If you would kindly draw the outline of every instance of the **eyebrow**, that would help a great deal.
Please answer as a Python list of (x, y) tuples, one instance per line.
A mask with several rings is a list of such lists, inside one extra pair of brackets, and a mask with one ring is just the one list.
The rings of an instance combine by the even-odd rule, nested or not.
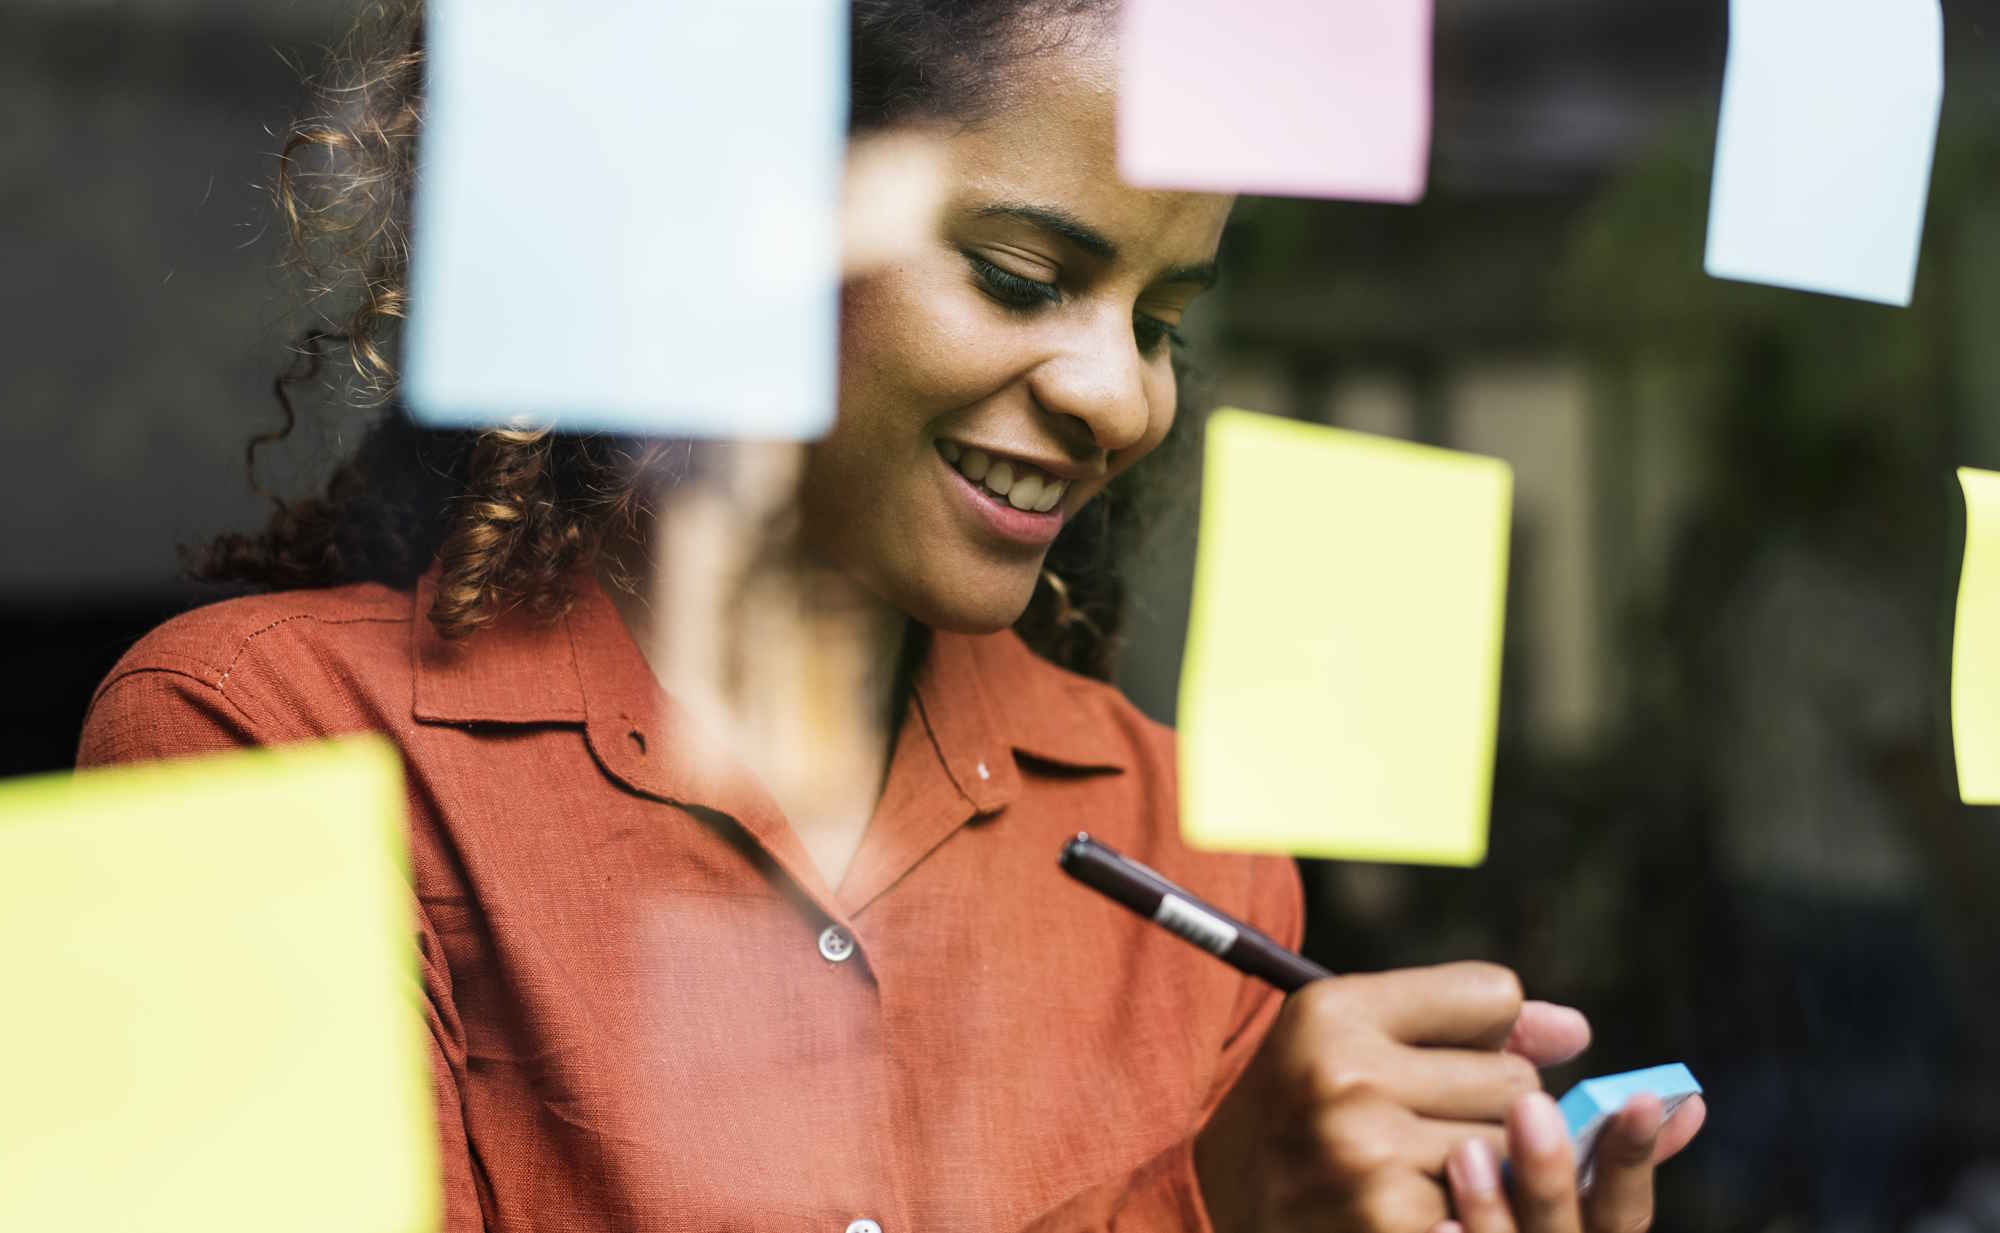
[[(1004, 203), (984, 206), (973, 213), (976, 218), (1004, 218), (1018, 220), (1066, 240), (1088, 254), (1108, 262), (1117, 260), (1119, 249), (1114, 241), (1072, 214), (1058, 209), (1024, 204)], [(1218, 277), (1216, 262), (1209, 261), (1174, 266), (1165, 271), (1156, 281), (1162, 283), (1191, 284), (1204, 289), (1213, 285)]]
[(1219, 271), (1215, 261), (1178, 265), (1170, 268), (1161, 275), (1157, 282), (1171, 284), (1188, 284), (1204, 290), (1216, 284)]

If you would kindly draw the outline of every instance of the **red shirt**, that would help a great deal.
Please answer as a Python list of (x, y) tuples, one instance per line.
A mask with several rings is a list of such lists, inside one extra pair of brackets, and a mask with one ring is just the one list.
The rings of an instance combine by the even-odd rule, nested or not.
[(1060, 671), (1012, 636), (933, 635), (863, 844), (839, 886), (828, 888), (768, 795), (742, 767), (687, 759), (689, 720), (661, 690), (605, 594), (586, 585), (568, 616), (551, 624), (515, 619), (453, 645), (432, 631), (427, 583), (414, 594), (371, 585), (232, 600), (179, 617), (137, 644), (99, 688), (82, 736), (80, 766), (381, 730), (401, 745), (407, 769), (418, 937), (428, 995), (449, 1230), (841, 1230), (927, 1231), (1207, 1229), (1192, 1170), (1190, 1138), (1245, 1064), (1279, 1008), (1279, 995), (1071, 882), (1055, 866), (1063, 841), (1084, 828), (1293, 946), (1301, 933), (1300, 885), (1290, 861), (1193, 853), (1177, 839), (1174, 739), (1108, 686)]

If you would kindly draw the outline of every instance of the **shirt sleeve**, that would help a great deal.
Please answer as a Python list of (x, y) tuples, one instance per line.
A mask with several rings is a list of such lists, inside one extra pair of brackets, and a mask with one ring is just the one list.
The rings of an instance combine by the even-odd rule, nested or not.
[[(233, 750), (284, 741), (285, 734), (273, 734), (221, 691), (194, 675), (166, 669), (141, 669), (122, 672), (101, 688), (86, 717), (77, 753), (77, 769)], [(448, 1059), (452, 1042), (459, 1039), (441, 947), (412, 894), (412, 918), (419, 923), (417, 939), (427, 995), (426, 1018), (430, 1029), (429, 1052), (441, 1149), (445, 1218), (442, 1233), (483, 1233), (485, 1225), (453, 1067)]]
[[(1253, 978), (1244, 976), (1212, 1084), (1190, 1133), (1131, 1172), (1087, 1189), (1036, 1219), (1023, 1233), (1215, 1233), (1200, 1191), (1194, 1164), (1194, 1139), (1247, 1067), (1281, 1009), (1285, 995)], [(1253, 902), (1264, 910), (1252, 914), (1252, 923), (1291, 949), (1297, 949), (1303, 935), (1303, 896), (1297, 866), (1290, 859), (1262, 858)]]

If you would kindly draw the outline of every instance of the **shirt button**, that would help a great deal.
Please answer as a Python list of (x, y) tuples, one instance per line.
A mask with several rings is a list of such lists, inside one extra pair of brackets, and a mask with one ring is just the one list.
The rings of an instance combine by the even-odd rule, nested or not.
[[(851, 936), (838, 926), (828, 926), (819, 935), (818, 948), (823, 957), (829, 961), (837, 963), (846, 961), (854, 953), (855, 944)], [(860, 1225), (865, 1225), (879, 1233), (879, 1229), (871, 1222), (858, 1221), (848, 1227), (851, 1233)]]
[(863, 1218), (852, 1221), (846, 1228), (846, 1233), (882, 1233), (881, 1226), (876, 1222), (870, 1219)]

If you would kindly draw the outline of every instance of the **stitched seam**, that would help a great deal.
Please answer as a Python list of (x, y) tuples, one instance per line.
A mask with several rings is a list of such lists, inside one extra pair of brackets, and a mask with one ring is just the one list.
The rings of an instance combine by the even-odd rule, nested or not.
[(121, 669), (102, 684), (92, 706), (117, 685), (134, 676), (150, 673), (180, 676), (198, 683), (207, 688), (215, 689), (214, 683), (203, 676), (185, 668), (156, 664)]
[(116, 668), (93, 691), (87, 709), (94, 709), (98, 702), (115, 684), (136, 673), (156, 671), (185, 677), (211, 689), (215, 687), (213, 676), (216, 670), (213, 664), (197, 658), (169, 652), (148, 657), (148, 662)]
[(255, 639), (279, 626), (299, 620), (308, 620), (327, 625), (340, 625), (362, 623), (398, 623), (407, 618), (392, 616), (361, 616), (338, 618), (329, 618), (311, 613), (299, 613), (280, 618), (244, 636), (235, 653), (214, 684), (218, 692), (225, 692), (226, 682)]
[(233, 699), (223, 694), (218, 685), (197, 674), (181, 668), (161, 666), (144, 666), (127, 669), (106, 680), (91, 701), (87, 714), (94, 711), (116, 687), (143, 674), (157, 674), (180, 676), (215, 692), (248, 729), (258, 730), (262, 727)]

